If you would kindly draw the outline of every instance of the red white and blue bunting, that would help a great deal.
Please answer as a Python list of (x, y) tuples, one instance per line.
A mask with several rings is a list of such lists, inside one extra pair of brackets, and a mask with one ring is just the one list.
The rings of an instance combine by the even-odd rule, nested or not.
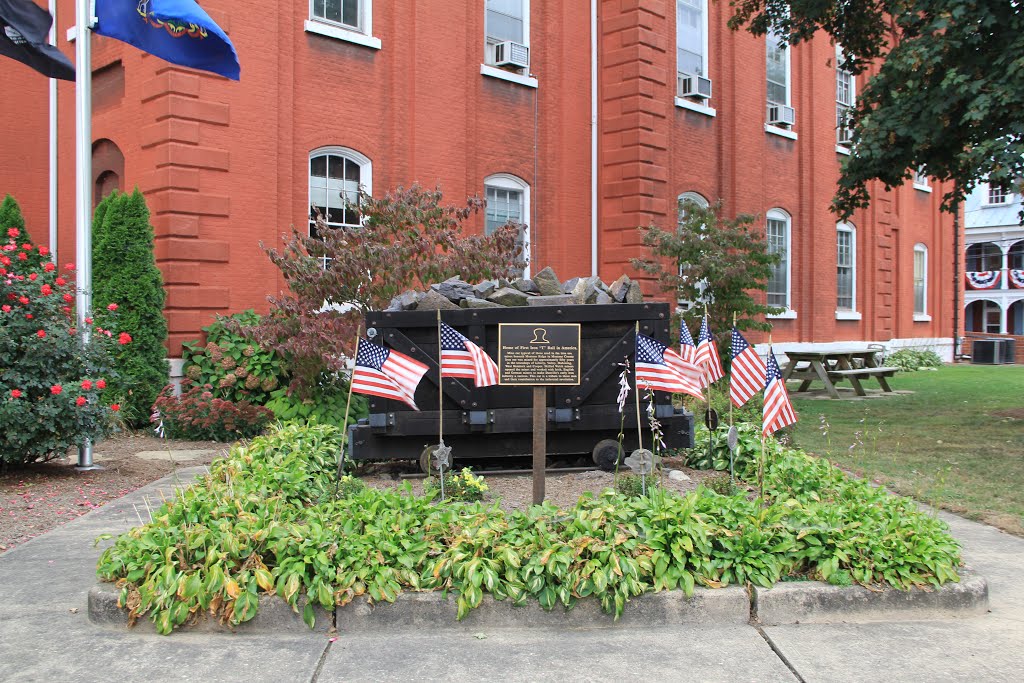
[(1024, 289), (1024, 269), (1010, 269), (1008, 273), (1010, 285), (1015, 288)]
[(987, 271), (969, 271), (965, 273), (966, 277), (966, 284), (969, 289), (980, 290), (992, 289), (996, 287), (999, 282), (1001, 271), (997, 270), (991, 270)]

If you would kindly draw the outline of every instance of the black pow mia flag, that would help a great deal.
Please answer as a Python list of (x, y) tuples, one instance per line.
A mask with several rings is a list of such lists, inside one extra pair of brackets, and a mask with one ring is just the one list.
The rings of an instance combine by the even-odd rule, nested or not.
[(55, 47), (47, 43), (48, 33), (53, 20), (50, 13), (30, 0), (0, 0), (0, 54), (9, 57), (25, 64), (48, 77), (75, 81), (75, 70), (70, 60)]

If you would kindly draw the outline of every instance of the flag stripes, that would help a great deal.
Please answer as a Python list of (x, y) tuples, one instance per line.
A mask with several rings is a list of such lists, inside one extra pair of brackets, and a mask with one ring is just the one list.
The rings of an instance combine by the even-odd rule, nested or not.
[(355, 365), (351, 380), (351, 387), (353, 392), (403, 401), (414, 409), (418, 410), (414, 400), (415, 391), (422, 377), (428, 369), (426, 365), (400, 353), (365, 340), (359, 339)]
[(730, 371), (729, 390), (730, 399), (734, 406), (738, 408), (743, 406), (752, 396), (760, 392), (766, 383), (766, 369), (763, 361), (736, 328), (732, 328), (731, 343), (732, 362)]
[(696, 363), (704, 368), (706, 387), (716, 382), (724, 377), (724, 371), (716, 345), (714, 337), (709, 328), (707, 314), (702, 319), (696, 350)]
[(700, 387), (696, 380), (696, 373), (700, 371), (691, 363), (687, 363), (678, 353), (650, 337), (638, 333), (636, 340), (636, 382), (637, 390), (644, 385), (650, 386), (650, 389), (672, 393), (683, 393), (699, 398), (703, 398)]
[(491, 386), (498, 382), (498, 368), (496, 363), (477, 345), (450, 326), (441, 322), (441, 377), (448, 377), (473, 379), (477, 387)]
[(767, 436), (797, 421), (797, 417), (789, 398), (777, 361), (771, 348), (769, 348), (766, 370), (766, 382), (764, 391), (763, 424), (762, 435)]

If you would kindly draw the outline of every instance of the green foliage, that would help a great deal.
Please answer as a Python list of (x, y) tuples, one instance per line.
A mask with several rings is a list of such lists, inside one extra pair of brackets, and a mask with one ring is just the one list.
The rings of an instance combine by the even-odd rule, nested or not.
[[(730, 453), (728, 446), (728, 436), (729, 426), (723, 422), (712, 434), (704, 424), (695, 424), (695, 446), (685, 451), (687, 466), (696, 469), (713, 469), (719, 471), (729, 471)], [(750, 463), (756, 463), (761, 454), (761, 427), (759, 422), (740, 422), (735, 425), (737, 429), (737, 445), (734, 457), (734, 470), (738, 473)], [(765, 444), (766, 451), (770, 453), (778, 452), (781, 447), (775, 438), (767, 438)], [(709, 456), (708, 445), (709, 437), (711, 441), (711, 450)]]
[[(489, 488), (482, 476), (474, 475), (470, 467), (464, 467), (458, 474), (451, 471), (446, 471), (444, 476), (445, 488), (445, 495), (448, 500), (468, 502), (481, 501)], [(424, 489), (429, 492), (440, 494), (440, 486), (436, 479), (432, 477), (425, 480)]]
[(385, 309), (393, 297), (409, 289), (422, 289), (455, 275), (471, 281), (516, 274), (522, 266), (517, 227), (508, 225), (490, 235), (468, 234), (462, 224), (484, 205), (480, 199), (469, 199), (464, 207), (444, 206), (440, 190), (429, 191), (414, 185), (407, 189), (399, 188), (378, 198), (360, 192), (357, 208), (365, 226), (359, 229), (331, 229), (318, 217), (316, 238), (294, 232), (282, 249), (266, 248), (269, 258), (280, 270), (289, 288), (288, 294), (270, 298), (272, 309), (249, 334), (261, 347), (273, 350), (288, 359), (292, 390), (306, 398), (323, 376), (345, 371), (345, 358), (352, 354), (356, 331), (365, 311)]
[(94, 216), (92, 253), (93, 265), (93, 306), (97, 319), (103, 320), (109, 306), (116, 306), (122, 325), (134, 331), (132, 345), (119, 350), (115, 358), (119, 376), (107, 389), (107, 396), (122, 400), (126, 420), (136, 426), (148, 423), (150, 412), (160, 390), (168, 382), (169, 370), (166, 358), (167, 323), (163, 313), (165, 297), (161, 274), (155, 263), (153, 229), (149, 221), (150, 214), (141, 192), (136, 188), (132, 194), (113, 192), (100, 203)]
[(224, 442), (251, 437), (261, 433), (273, 419), (273, 413), (269, 409), (243, 401), (235, 402), (218, 398), (211, 393), (209, 385), (201, 386), (190, 386), (183, 384), (184, 393), (175, 397), (172, 385), (166, 386), (154, 404), (154, 412), (151, 419), (156, 423), (158, 432), (167, 437), (194, 440), (210, 440)]
[(340, 430), (328, 425), (292, 424), (233, 449), (227, 458), (213, 463), (210, 474), (156, 511), (150, 523), (121, 535), (99, 558), (98, 576), (122, 585), (121, 603), (134, 619), (148, 614), (162, 634), (205, 612), (234, 625), (254, 617), (260, 594), (277, 594), (313, 622), (312, 604), (331, 610), (364, 595), (372, 602), (393, 601), (402, 591), (445, 591), (456, 595), (460, 620), (488, 594), (521, 605), (534, 600), (548, 610), (592, 597), (617, 618), (631, 598), (646, 592), (680, 589), (690, 596), (697, 585), (714, 588), (732, 584), (768, 586), (786, 576), (811, 574), (826, 580), (845, 570), (856, 583), (874, 586), (935, 586), (958, 579), (959, 549), (941, 521), (918, 511), (912, 501), (896, 498), (861, 481), (851, 481), (830, 464), (796, 451), (778, 451), (766, 467), (766, 501), (714, 494), (703, 488), (684, 496), (657, 487), (646, 497), (628, 498), (611, 491), (582, 497), (573, 508), (561, 509), (549, 503), (510, 513), (499, 508), (413, 495), (407, 483), (402, 490), (365, 488), (346, 478), (339, 496), (334, 496), (336, 457), (343, 444)]
[(616, 492), (627, 498), (635, 498), (645, 495), (645, 486), (647, 492), (650, 493), (653, 487), (657, 487), (659, 482), (657, 474), (648, 474), (644, 479), (640, 475), (626, 474), (618, 477), (615, 483), (615, 488)]
[(366, 484), (361, 480), (355, 476), (346, 474), (339, 479), (338, 488), (338, 495), (344, 497), (350, 497), (362, 493), (366, 488)]
[(8, 268), (25, 272), (36, 271), (48, 260), (49, 249), (45, 246), (35, 247), (26, 229), (25, 223), (20, 207), (14, 198), (8, 194), (0, 204), (0, 240), (7, 240), (4, 251), (0, 255), (0, 270)]
[(205, 345), (197, 341), (183, 343), (184, 373), (191, 381), (200, 385), (211, 384), (211, 393), (216, 397), (234, 401), (245, 401), (261, 405), (267, 404), (286, 376), (286, 363), (273, 351), (264, 350), (246, 336), (247, 331), (260, 324), (261, 316), (251, 309), (229, 316), (217, 316), (216, 321), (202, 328), (206, 341)]
[(886, 0), (868, 3), (810, 0), (736, 0), (730, 26), (735, 29), (745, 26), (757, 36), (774, 29), (794, 44), (809, 39), (821, 29), (848, 52), (844, 66), (857, 74), (877, 64), (878, 68), (859, 92), (853, 127), (854, 154), (845, 158), (833, 208), (843, 220), (859, 208), (867, 208), (870, 199), (869, 184), (876, 179), (889, 188), (903, 184), (917, 168), (942, 181), (953, 181), (943, 199), (944, 208), (950, 208), (980, 181), (1016, 185), (1024, 174), (1024, 71), (1020, 68), (1019, 55), (1024, 53), (1024, 15), (1013, 2), (972, 2), (968, 0)]
[(741, 492), (729, 476), (723, 473), (714, 475), (703, 480), (702, 484), (715, 493), (724, 496), (731, 496)]
[(283, 422), (294, 421), (304, 422), (313, 421), (330, 424), (340, 428), (345, 424), (345, 408), (349, 405), (349, 410), (347, 424), (352, 425), (359, 419), (368, 416), (369, 403), (365, 396), (353, 392), (350, 404), (348, 398), (348, 378), (337, 377), (332, 381), (321, 381), (306, 398), (300, 398), (298, 394), (290, 394), (285, 386), (270, 392), (270, 400), (264, 405), (273, 412), (276, 419)]
[(890, 367), (896, 367), (903, 372), (913, 372), (925, 368), (938, 368), (943, 366), (942, 360), (935, 351), (925, 350), (920, 350), (905, 348), (892, 353), (885, 358), (885, 366)]
[[(769, 254), (764, 230), (752, 215), (741, 215), (733, 219), (720, 218), (722, 208), (721, 201), (706, 209), (691, 201), (681, 200), (679, 210), (682, 218), (671, 231), (653, 225), (641, 229), (643, 245), (650, 250), (651, 258), (633, 260), (633, 266), (654, 276), (659, 288), (677, 300), (708, 304), (709, 323), (718, 340), (723, 361), (730, 357), (726, 346), (735, 313), (737, 329), (771, 330), (771, 326), (758, 318), (766, 314), (779, 313), (784, 309), (762, 305), (751, 293), (757, 291), (765, 292), (773, 266), (779, 262), (779, 255)], [(682, 315), (694, 333), (704, 312), (703, 306), (697, 305)]]
[[(112, 356), (115, 348), (130, 337), (110, 334), (92, 320), (91, 343), (84, 348), (75, 332), (75, 291), (73, 265), (58, 271), (50, 261), (37, 268), (30, 259), (18, 260), (0, 266), (0, 432), (0, 467), (61, 458), (69, 447), (100, 438), (114, 427), (113, 413), (121, 407), (101, 400), (100, 391), (115, 378)], [(16, 246), (16, 250), (4, 251), (0, 254), (17, 253), (25, 244), (10, 237), (6, 244)], [(112, 313), (107, 324), (114, 324)]]

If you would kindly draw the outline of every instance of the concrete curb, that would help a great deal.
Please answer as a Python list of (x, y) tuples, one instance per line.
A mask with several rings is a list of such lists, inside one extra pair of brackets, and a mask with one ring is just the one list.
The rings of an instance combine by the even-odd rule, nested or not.
[(984, 578), (964, 568), (960, 573), (960, 583), (948, 583), (939, 588), (931, 590), (914, 589), (907, 591), (888, 589), (876, 592), (859, 586), (840, 587), (814, 582), (781, 583), (769, 589), (756, 588), (752, 616), (762, 625), (777, 625), (801, 623), (826, 623), (906, 620), (910, 621), (971, 616), (987, 612), (989, 605), (988, 584)]
[[(750, 594), (743, 588), (697, 589), (689, 599), (680, 591), (646, 594), (630, 600), (618, 622), (602, 611), (597, 599), (580, 600), (570, 611), (557, 606), (549, 612), (532, 603), (522, 607), (487, 597), (461, 621), (456, 621), (456, 595), (436, 593), (401, 593), (394, 603), (371, 603), (363, 597), (331, 613), (317, 606), (314, 633), (324, 633), (334, 626), (341, 632), (384, 632), (426, 627), (454, 631), (511, 628), (544, 628), (589, 629), (675, 625), (739, 625), (753, 622), (768, 625), (881, 621), (912, 621), (977, 615), (988, 610), (988, 586), (984, 578), (965, 569), (959, 581), (934, 590), (887, 590), (876, 592), (859, 587), (839, 587), (813, 582), (781, 583), (770, 589), (756, 588)], [(311, 632), (301, 619), (301, 603), (297, 613), (277, 596), (260, 596), (258, 613), (254, 619), (230, 629), (207, 616), (185, 630), (197, 632), (282, 633), (302, 634)], [(110, 584), (94, 585), (88, 595), (88, 616), (93, 623), (106, 626), (127, 627), (127, 612), (117, 607), (119, 591)], [(153, 622), (143, 619), (134, 627), (154, 633)]]

